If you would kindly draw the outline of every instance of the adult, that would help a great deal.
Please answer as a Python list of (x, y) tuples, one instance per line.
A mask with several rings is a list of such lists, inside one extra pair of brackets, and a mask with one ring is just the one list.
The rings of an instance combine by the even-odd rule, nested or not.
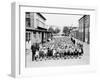
[(31, 47), (32, 53), (32, 61), (36, 60), (35, 59), (35, 58), (36, 46), (34, 43)]
[(31, 40), (27, 41), (26, 42), (26, 53), (29, 53), (30, 55), (31, 49)]

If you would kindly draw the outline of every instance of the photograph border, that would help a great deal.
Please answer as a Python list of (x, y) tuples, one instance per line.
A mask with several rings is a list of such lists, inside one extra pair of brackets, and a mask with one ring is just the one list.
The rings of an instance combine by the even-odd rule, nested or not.
[[(19, 8), (23, 6), (30, 7), (34, 7), (43, 8), (41, 7), (46, 8), (61, 9), (66, 9), (64, 10), (69, 9), (70, 11), (70, 9), (75, 11), (76, 10), (89, 11), (87, 10), (92, 11), (94, 12), (92, 13), (93, 15), (94, 20), (93, 21), (92, 20), (93, 24), (92, 28), (90, 28), (90, 34), (92, 30), (93, 33), (91, 34), (93, 34), (95, 30), (93, 31), (95, 24), (95, 9), (91, 8), (93, 9), (79, 8), (70, 8), (56, 7), (40, 6), (32, 6), (32, 4), (14, 3), (16, 2), (12, 3), (12, 16), (13, 14), (12, 19), (12, 25), (11, 23), (12, 29), (12, 34), (11, 32), (12, 36), (12, 46), (11, 61), (11, 70), (12, 76), (16, 77), (23, 76), (31, 76), (35, 75), (34, 72), (35, 70), (37, 76), (38, 75), (46, 75), (46, 73), (42, 74), (41, 72), (43, 71), (47, 71), (49, 68), (48, 74), (60, 73), (60, 74), (62, 73), (67, 74), (65, 73), (81, 72), (94, 71), (95, 69), (95, 62), (94, 62), (90, 65), (80, 65), (76, 66), (75, 64), (75, 66), (73, 65), (69, 67), (70, 66), (66, 67), (68, 66), (64, 67), (59, 67), (59, 66), (57, 67), (44, 67), (43, 69), (43, 67), (36, 69), (38, 68), (34, 68), (33, 71), (31, 67), (31, 73), (29, 69), (27, 71), (26, 69), (22, 70), (23, 65), (21, 61), (22, 60), (21, 57), (22, 53), (21, 55), (21, 48), (20, 44), (21, 44), (20, 38), (21, 40), (21, 35), (22, 31), (21, 27), (20, 23), (21, 25), (21, 19), (20, 21), (21, 15), (20, 16), (21, 9)], [(93, 59), (92, 61), (95, 61), (93, 55), (94, 55), (92, 51), (89, 53), (92, 53), (92, 59)], [(64, 71), (64, 69), (61, 70), (61, 68), (64, 68), (68, 70), (69, 71)], [(91, 42), (90, 44), (90, 49), (91, 47), (92, 46), (93, 49), (93, 44), (91, 45)], [(54, 73), (55, 68), (57, 68), (55, 69), (59, 71), (55, 72)], [(93, 37), (95, 35), (89, 35)], [(91, 41), (94, 41), (92, 38)], [(91, 58), (90, 61), (91, 62)], [(91, 24), (91, 21), (90, 22)], [(75, 69), (77, 70), (74, 70)]]

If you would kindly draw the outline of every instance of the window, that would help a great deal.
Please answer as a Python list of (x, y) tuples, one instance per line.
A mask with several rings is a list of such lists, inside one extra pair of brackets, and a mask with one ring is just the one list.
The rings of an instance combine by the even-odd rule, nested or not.
[(26, 18), (30, 18), (30, 12), (26, 12)]
[(26, 41), (30, 41), (31, 39), (31, 33), (30, 32), (26, 32)]
[(30, 14), (29, 12), (26, 12), (26, 17), (25, 21), (26, 23), (26, 27), (30, 27), (31, 25)]
[(30, 27), (31, 26), (30, 22), (30, 18), (26, 18), (26, 27)]
[(34, 34), (34, 38), (36, 38), (36, 32), (32, 33)]

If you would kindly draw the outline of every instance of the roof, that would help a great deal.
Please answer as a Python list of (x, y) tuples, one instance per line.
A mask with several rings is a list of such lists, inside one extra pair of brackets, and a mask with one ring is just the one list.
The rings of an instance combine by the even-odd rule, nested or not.
[(83, 19), (87, 16), (90, 16), (88, 15), (83, 15), (79, 20), (79, 21)]
[(37, 29), (39, 28), (34, 29), (30, 27), (26, 27), (26, 30), (29, 31), (41, 32), (44, 32), (51, 33), (51, 32), (44, 29)]
[(38, 26), (37, 29), (42, 30), (46, 30), (48, 29), (44, 28)]
[(40, 13), (36, 13), (45, 20), (47, 19)]

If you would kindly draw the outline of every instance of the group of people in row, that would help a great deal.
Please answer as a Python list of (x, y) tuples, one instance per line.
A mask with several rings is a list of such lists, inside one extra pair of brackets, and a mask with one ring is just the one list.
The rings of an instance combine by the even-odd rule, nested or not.
[(83, 54), (84, 53), (82, 44), (77, 44), (79, 46), (75, 47), (77, 46), (72, 46), (76, 44), (75, 41), (73, 38), (71, 38), (72, 44), (66, 44), (68, 43), (64, 44), (63, 48), (62, 50), (61, 45), (57, 45), (56, 49), (55, 46), (55, 44), (50, 45), (52, 46), (49, 45), (49, 47), (45, 45), (41, 44), (38, 44), (36, 43), (31, 46), (32, 54), (32, 61), (39, 61), (43, 60), (58, 59), (63, 59), (61, 58), (66, 59), (75, 59), (73, 58), (77, 59), (75, 58), (81, 58), (81, 57)]

